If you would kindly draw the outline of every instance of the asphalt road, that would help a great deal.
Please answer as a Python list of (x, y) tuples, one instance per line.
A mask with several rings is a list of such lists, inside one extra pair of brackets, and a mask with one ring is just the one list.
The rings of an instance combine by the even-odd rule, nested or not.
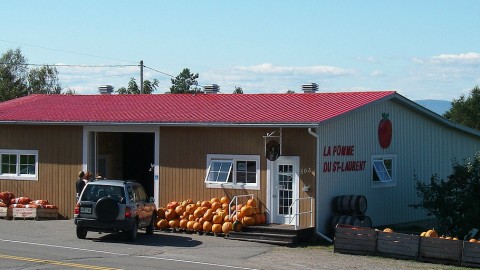
[(464, 269), (464, 268), (435, 264), (422, 263), (410, 260), (397, 260), (372, 256), (359, 256), (335, 253), (331, 247), (318, 246), (296, 247), (281, 247), (273, 245), (231, 240), (220, 237), (193, 234), (155, 231), (154, 235), (148, 236), (141, 230), (135, 242), (127, 242), (122, 234), (102, 234), (89, 232), (85, 240), (76, 239), (75, 226), (72, 220), (53, 220), (45, 221), (23, 220), (0, 220), (0, 269), (16, 270), (59, 269), (88, 269), (105, 270), (128, 269), (140, 270), (147, 269), (194, 269), (223, 270), (278, 269), (282, 270), (303, 269), (363, 269), (367, 270), (402, 269)]
[(7, 269), (215, 269), (257, 269), (258, 265), (245, 259), (270, 251), (274, 246), (264, 244), (230, 240), (214, 236), (156, 231), (154, 235), (146, 236), (143, 231), (139, 231), (138, 238), (133, 242), (127, 242), (124, 236), (120, 234), (101, 234), (93, 232), (89, 232), (85, 240), (76, 239), (75, 226), (72, 220), (44, 221), (22, 220), (0, 220), (0, 269)]

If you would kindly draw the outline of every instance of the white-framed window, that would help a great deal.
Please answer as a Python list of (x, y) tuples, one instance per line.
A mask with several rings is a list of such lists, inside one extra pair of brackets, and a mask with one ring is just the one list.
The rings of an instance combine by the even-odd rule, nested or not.
[(207, 163), (206, 176), (204, 181), (209, 188), (256, 189), (260, 188), (260, 155), (225, 155), (207, 154)]
[(396, 156), (394, 155), (379, 155), (375, 156), (372, 156), (372, 187), (381, 187), (396, 186), (396, 178), (395, 176), (396, 172), (396, 168), (395, 164)]
[(0, 179), (13, 180), (38, 180), (38, 150), (20, 150), (4, 149), (0, 149)]

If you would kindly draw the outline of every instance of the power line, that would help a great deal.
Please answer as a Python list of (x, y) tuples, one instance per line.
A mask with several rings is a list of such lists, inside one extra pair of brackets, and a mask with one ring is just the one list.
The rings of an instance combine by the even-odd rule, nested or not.
[(164, 75), (174, 78), (175, 76), (172, 75), (158, 70), (147, 66), (144, 66), (144, 67), (149, 69), (153, 71), (155, 71)]
[(17, 63), (0, 63), (2, 65), (12, 65), (31, 66), (40, 66), (59, 67), (89, 67), (87, 68), (94, 67), (135, 67), (140, 65), (90, 65), (70, 64), (35, 64), (27, 63), (23, 64)]
[(118, 59), (107, 57), (99, 56), (88, 54), (75, 52), (57, 49), (34, 45), (23, 43), (12, 41), (0, 39), (0, 41), (5, 42), (11, 43), (28, 46), (38, 48), (54, 51), (62, 52), (67, 53), (79, 55), (105, 59), (119, 61), (134, 63), (136, 63), (137, 62), (133, 61)]

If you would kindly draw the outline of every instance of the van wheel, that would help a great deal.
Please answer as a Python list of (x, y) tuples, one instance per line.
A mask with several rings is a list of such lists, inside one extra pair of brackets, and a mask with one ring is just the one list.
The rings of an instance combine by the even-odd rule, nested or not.
[(154, 225), (156, 217), (156, 213), (152, 214), (152, 216), (151, 220), (149, 224), (146, 228), (146, 234), (148, 235), (152, 235), (154, 232)]
[(126, 235), (128, 240), (131, 241), (135, 240), (136, 236), (137, 238), (138, 228), (138, 223), (135, 221), (133, 225), (132, 229), (125, 232)]
[(76, 227), (76, 232), (77, 238), (81, 239), (85, 239), (87, 235), (87, 230), (79, 226)]

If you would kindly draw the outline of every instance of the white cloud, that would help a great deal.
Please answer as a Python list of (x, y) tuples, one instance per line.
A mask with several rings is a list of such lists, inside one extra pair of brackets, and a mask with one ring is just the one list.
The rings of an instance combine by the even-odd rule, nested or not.
[(434, 56), (427, 58), (413, 58), (414, 62), (423, 64), (446, 65), (454, 64), (457, 65), (480, 65), (480, 53), (470, 52), (469, 53), (451, 54), (442, 54)]
[[(232, 93), (236, 85), (242, 87), (245, 93), (284, 93), (288, 90), (299, 92), (302, 84), (314, 82), (319, 84), (320, 88), (327, 83), (324, 82), (342, 78), (353, 76), (357, 73), (353, 70), (330, 66), (306, 66), (302, 67), (296, 66), (278, 66), (268, 63), (249, 66), (234, 66), (222, 69), (214, 70), (208, 70), (200, 72), (199, 84), (208, 84), (215, 83), (219, 85), (223, 93)], [(328, 89), (334, 91), (337, 89)]]
[(326, 75), (341, 76), (353, 74), (353, 70), (344, 69), (332, 66), (312, 66), (300, 67), (278, 66), (268, 63), (258, 65), (254, 66), (237, 66), (233, 68), (237, 70), (256, 73), (267, 74), (275, 74), (279, 75), (300, 73), (307, 74)]

